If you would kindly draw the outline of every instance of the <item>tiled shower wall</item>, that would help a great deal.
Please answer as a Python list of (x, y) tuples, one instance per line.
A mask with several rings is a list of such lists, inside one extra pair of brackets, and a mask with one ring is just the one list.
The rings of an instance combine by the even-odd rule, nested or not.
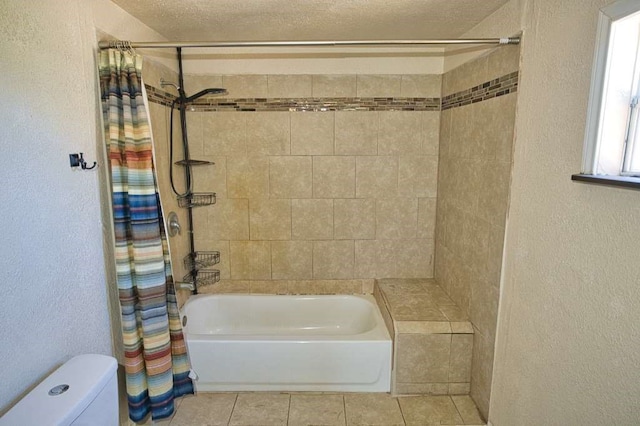
[[(221, 251), (220, 271), (223, 280), (324, 280), (392, 277), (405, 278), (433, 276), (434, 239), (440, 117), (437, 104), (440, 97), (441, 75), (268, 75), (207, 76), (185, 75), (187, 95), (208, 87), (225, 87), (229, 92), (223, 103), (242, 103), (243, 107), (224, 105), (211, 106), (197, 105), (187, 114), (191, 158), (213, 161), (215, 166), (194, 167), (195, 191), (215, 191), (218, 196), (216, 205), (194, 209), (196, 249)], [(319, 97), (330, 102), (322, 108), (317, 105)], [(436, 107), (429, 107), (425, 100), (436, 99)]]
[(435, 274), (436, 280), (459, 306), (468, 313), (475, 330), (471, 384), (471, 394), (486, 419), (489, 405), (503, 245), (511, 172), (519, 56), (519, 46), (500, 47), (489, 55), (463, 65), (443, 75), (443, 109), (441, 117), (441, 131), (439, 163)]

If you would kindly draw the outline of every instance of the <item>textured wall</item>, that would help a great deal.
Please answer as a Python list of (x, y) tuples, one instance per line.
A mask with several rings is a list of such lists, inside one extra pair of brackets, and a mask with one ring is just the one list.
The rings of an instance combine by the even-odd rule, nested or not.
[(91, 20), (78, 1), (48, 3), (2, 1), (0, 8), (0, 52), (2, 63), (0, 118), (4, 155), (0, 171), (3, 187), (0, 197), (0, 210), (4, 223), (0, 276), (3, 291), (0, 300), (0, 320), (2, 324), (0, 356), (2, 383), (0, 390), (0, 412), (54, 368), (74, 355), (84, 353), (111, 354), (111, 348), (101, 236), (100, 207), (97, 171), (72, 171), (69, 166), (69, 153), (84, 152), (88, 161), (96, 159), (96, 108), (92, 29), (84, 23)]
[(490, 418), (494, 426), (526, 425), (637, 424), (640, 417), (637, 397), (640, 393), (640, 295), (638, 288), (640, 273), (637, 251), (637, 237), (640, 233), (640, 192), (571, 182), (570, 175), (580, 171), (598, 12), (609, 0), (523, 1), (520, 15), (509, 21), (489, 19), (471, 35), (477, 36), (522, 23), (524, 35), (518, 105), (510, 208), (507, 222), (502, 298), (499, 316)]
[[(515, 116), (516, 92), (467, 105), (444, 110), (441, 119), (440, 170), (438, 180), (438, 205), (437, 212), (435, 277), (450, 296), (469, 316), (475, 328), (471, 389), (471, 394), (486, 419), (489, 407), (493, 358), (506, 213), (508, 204)], [(458, 67), (443, 75), (443, 95), (447, 96), (504, 76), (518, 70), (519, 50), (517, 46), (499, 47), (490, 54)]]

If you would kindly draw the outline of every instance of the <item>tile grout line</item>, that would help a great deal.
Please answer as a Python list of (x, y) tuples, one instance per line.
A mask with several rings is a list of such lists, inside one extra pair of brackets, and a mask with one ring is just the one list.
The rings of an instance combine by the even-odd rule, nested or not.
[(345, 426), (348, 426), (347, 418), (346, 401), (345, 396), (346, 395), (342, 394), (343, 403), (344, 419)]
[(394, 398), (398, 406), (403, 420), (403, 424), (405, 425), (407, 424), (405, 416), (403, 411), (402, 406), (399, 401), (399, 398), (395, 397)]
[(236, 395), (235, 397), (233, 406), (227, 422), (227, 425), (229, 425), (233, 416), (233, 414), (235, 410), (237, 403), (237, 402), (239, 395), (238, 393), (234, 394)]

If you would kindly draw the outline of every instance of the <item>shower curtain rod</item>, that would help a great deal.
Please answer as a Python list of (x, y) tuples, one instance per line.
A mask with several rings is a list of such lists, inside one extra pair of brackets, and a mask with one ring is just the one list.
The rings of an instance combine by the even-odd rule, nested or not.
[(118, 48), (205, 48), (254, 47), (319, 46), (402, 46), (425, 45), (453, 45), (476, 44), (503, 45), (520, 43), (520, 37), (508, 37), (503, 38), (462, 39), (424, 40), (350, 40), (328, 41), (233, 41), (223, 42), (201, 41), (167, 42), (137, 42), (118, 40), (107, 40), (99, 42), (99, 49)]

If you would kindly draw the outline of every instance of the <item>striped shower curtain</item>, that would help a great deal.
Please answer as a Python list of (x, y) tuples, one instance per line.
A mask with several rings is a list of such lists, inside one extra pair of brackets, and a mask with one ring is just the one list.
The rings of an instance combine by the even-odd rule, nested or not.
[(193, 384), (189, 376), (190, 367), (178, 311), (153, 161), (153, 150), (148, 117), (144, 102), (141, 84), (142, 57), (127, 51), (111, 49), (101, 51), (99, 64), (102, 108), (105, 128), (105, 138), (111, 174), (117, 281), (122, 319), (127, 394), (130, 419), (138, 422), (151, 413), (153, 420), (170, 417), (174, 410), (174, 398), (193, 392)]

